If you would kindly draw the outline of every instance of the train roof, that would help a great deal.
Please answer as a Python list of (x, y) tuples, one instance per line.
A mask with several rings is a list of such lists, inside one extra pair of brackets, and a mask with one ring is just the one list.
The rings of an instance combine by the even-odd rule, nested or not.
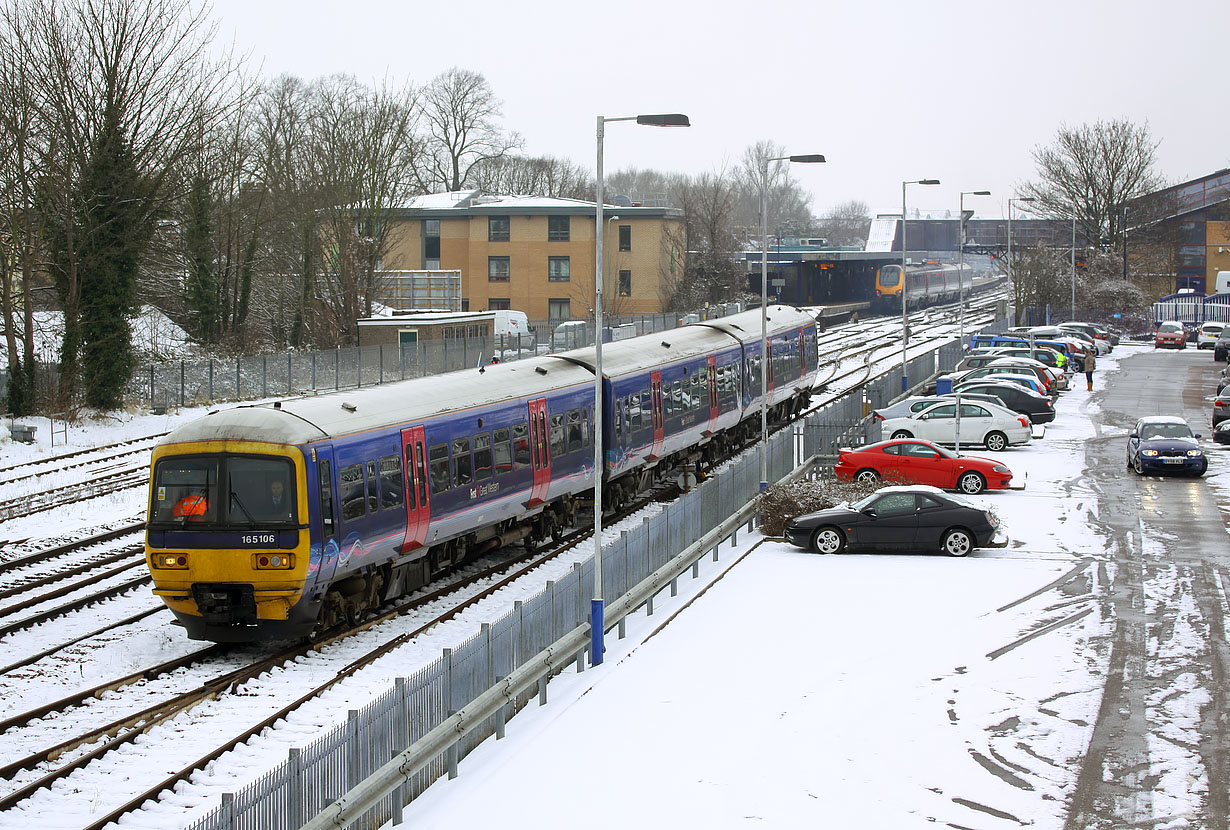
[[(694, 324), (696, 326), (712, 328), (725, 333), (744, 343), (759, 339), (761, 335), (761, 309), (757, 309)], [(781, 305), (769, 305), (765, 311), (767, 331), (770, 336), (816, 323), (815, 318), (796, 307)]]
[[(672, 363), (702, 356), (721, 348), (735, 348), (738, 344), (727, 337), (706, 327), (690, 325), (624, 340), (603, 344), (603, 375), (612, 380)], [(586, 367), (592, 372), (595, 366), (595, 349), (591, 346), (554, 354), (555, 358)]]
[(488, 366), (483, 371), (472, 369), (364, 388), (215, 411), (177, 429), (162, 440), (161, 444), (224, 440), (300, 444), (382, 428), (394, 424), (423, 420), (446, 413), (552, 391), (567, 386), (594, 382), (592, 372), (583, 367), (546, 356)]

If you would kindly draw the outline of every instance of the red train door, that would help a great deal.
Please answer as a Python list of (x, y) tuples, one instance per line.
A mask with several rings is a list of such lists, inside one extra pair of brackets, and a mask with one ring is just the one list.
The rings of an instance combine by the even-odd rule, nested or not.
[(650, 460), (658, 458), (662, 451), (664, 439), (664, 415), (661, 371), (654, 371), (651, 375), (651, 409), (653, 429), (653, 440), (649, 456)]
[(705, 436), (712, 433), (712, 426), (718, 416), (718, 395), (717, 388), (716, 355), (709, 355), (707, 362), (707, 380), (709, 407), (709, 420), (711, 428), (704, 431)]
[(407, 523), (402, 552), (407, 552), (425, 544), (430, 522), (430, 503), (427, 473), (425, 427), (420, 425), (402, 430), (403, 459), (405, 483), (405, 502), (407, 514)]
[(546, 408), (546, 398), (528, 401), (528, 408), (530, 428), (531, 457), (533, 470), (533, 481), (529, 506), (534, 506), (542, 503), (547, 499), (551, 473)]

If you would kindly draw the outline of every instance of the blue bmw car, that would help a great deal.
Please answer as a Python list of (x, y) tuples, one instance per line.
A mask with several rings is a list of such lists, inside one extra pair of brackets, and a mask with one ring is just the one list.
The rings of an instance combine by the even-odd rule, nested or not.
[(1174, 416), (1151, 416), (1139, 419), (1129, 437), (1127, 448), (1127, 467), (1138, 474), (1176, 472), (1200, 476), (1207, 471), (1207, 460), (1197, 442), (1201, 435), (1194, 435), (1184, 420)]

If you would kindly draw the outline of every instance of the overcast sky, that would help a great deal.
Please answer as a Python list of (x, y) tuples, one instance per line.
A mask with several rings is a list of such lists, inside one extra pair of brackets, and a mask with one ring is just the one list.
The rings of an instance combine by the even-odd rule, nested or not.
[(1035, 0), (1031, 2), (762, 0), (758, 2), (638, 0), (596, 5), (538, 0), (423, 3), (319, 0), (212, 0), (220, 40), (234, 43), (266, 77), (290, 72), (306, 79), (347, 72), (366, 82), (390, 79), (423, 83), (453, 65), (482, 73), (504, 103), (504, 125), (524, 135), (528, 154), (560, 156), (594, 169), (596, 117), (682, 111), (692, 119), (691, 129), (658, 129), (619, 123), (606, 125), (605, 171), (635, 166), (698, 173), (735, 165), (748, 144), (770, 139), (794, 154), (823, 153), (827, 165), (793, 165), (796, 178), (812, 193), (816, 213), (845, 200), (862, 199), (875, 211), (900, 210), (902, 180), (939, 177), (941, 187), (910, 187), (909, 208), (956, 211), (960, 190), (990, 189), (992, 197), (966, 197), (966, 205), (989, 217), (1001, 216), (1015, 187), (1035, 175), (1031, 149), (1052, 140), (1058, 128), (1120, 117), (1147, 124), (1158, 141), (1157, 171), (1174, 183), (1230, 166), (1230, 113), (1225, 38), (1230, 22), (1228, 0), (1119, 0)]

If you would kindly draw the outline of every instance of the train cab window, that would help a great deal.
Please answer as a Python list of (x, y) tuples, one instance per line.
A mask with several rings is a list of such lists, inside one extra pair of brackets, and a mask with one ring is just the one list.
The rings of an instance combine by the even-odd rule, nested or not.
[(473, 436), (474, 475), (476, 480), (486, 480), (492, 476), (492, 461), (491, 438), (490, 433), (481, 433)]
[(630, 403), (629, 407), (630, 411), (631, 430), (635, 432), (642, 429), (641, 400), (640, 394), (630, 396)]
[(366, 464), (367, 475), (366, 479), (367, 485), (367, 496), (368, 512), (372, 514), (376, 513), (379, 508), (377, 463), (369, 460)]
[(573, 452), (582, 449), (582, 437), (580, 411), (574, 409), (567, 412), (566, 420), (567, 428), (567, 452)]
[(581, 426), (583, 446), (587, 447), (591, 446), (590, 419), (590, 413), (588, 407), (581, 409), (581, 418), (582, 422)]
[(551, 457), (557, 459), (567, 451), (566, 447), (564, 423), (564, 414), (555, 414), (550, 417), (550, 428), (549, 432), (550, 450)]
[(457, 487), (468, 486), (472, 481), (472, 461), (470, 453), (470, 438), (459, 438), (452, 441), (453, 479), (453, 485)]
[(513, 469), (519, 469), (530, 464), (531, 458), (528, 425), (525, 421), (512, 426), (513, 464)]
[(378, 463), (380, 485), (381, 505), (383, 510), (403, 507), (404, 501), (405, 482), (403, 478), (401, 459), (397, 454), (379, 458)]
[(173, 524), (207, 522), (217, 522), (219, 494), (218, 480), (219, 462), (217, 458), (171, 457), (159, 460), (154, 473), (154, 499), (151, 507), (150, 522), (160, 524)]
[(429, 460), (429, 473), (431, 484), (431, 491), (432, 495), (446, 492), (450, 487), (449, 460), (448, 445), (442, 443), (430, 447), (428, 456)]
[(322, 538), (326, 540), (334, 536), (333, 498), (332, 494), (331, 465), (329, 461), (322, 459), (318, 466), (320, 501), (321, 529)]
[(363, 466), (360, 464), (344, 466), (339, 472), (342, 521), (350, 521), (365, 516)]
[(510, 428), (502, 428), (494, 431), (493, 436), (493, 461), (495, 474), (499, 475), (509, 472), (513, 469), (513, 460), (510, 439)]

